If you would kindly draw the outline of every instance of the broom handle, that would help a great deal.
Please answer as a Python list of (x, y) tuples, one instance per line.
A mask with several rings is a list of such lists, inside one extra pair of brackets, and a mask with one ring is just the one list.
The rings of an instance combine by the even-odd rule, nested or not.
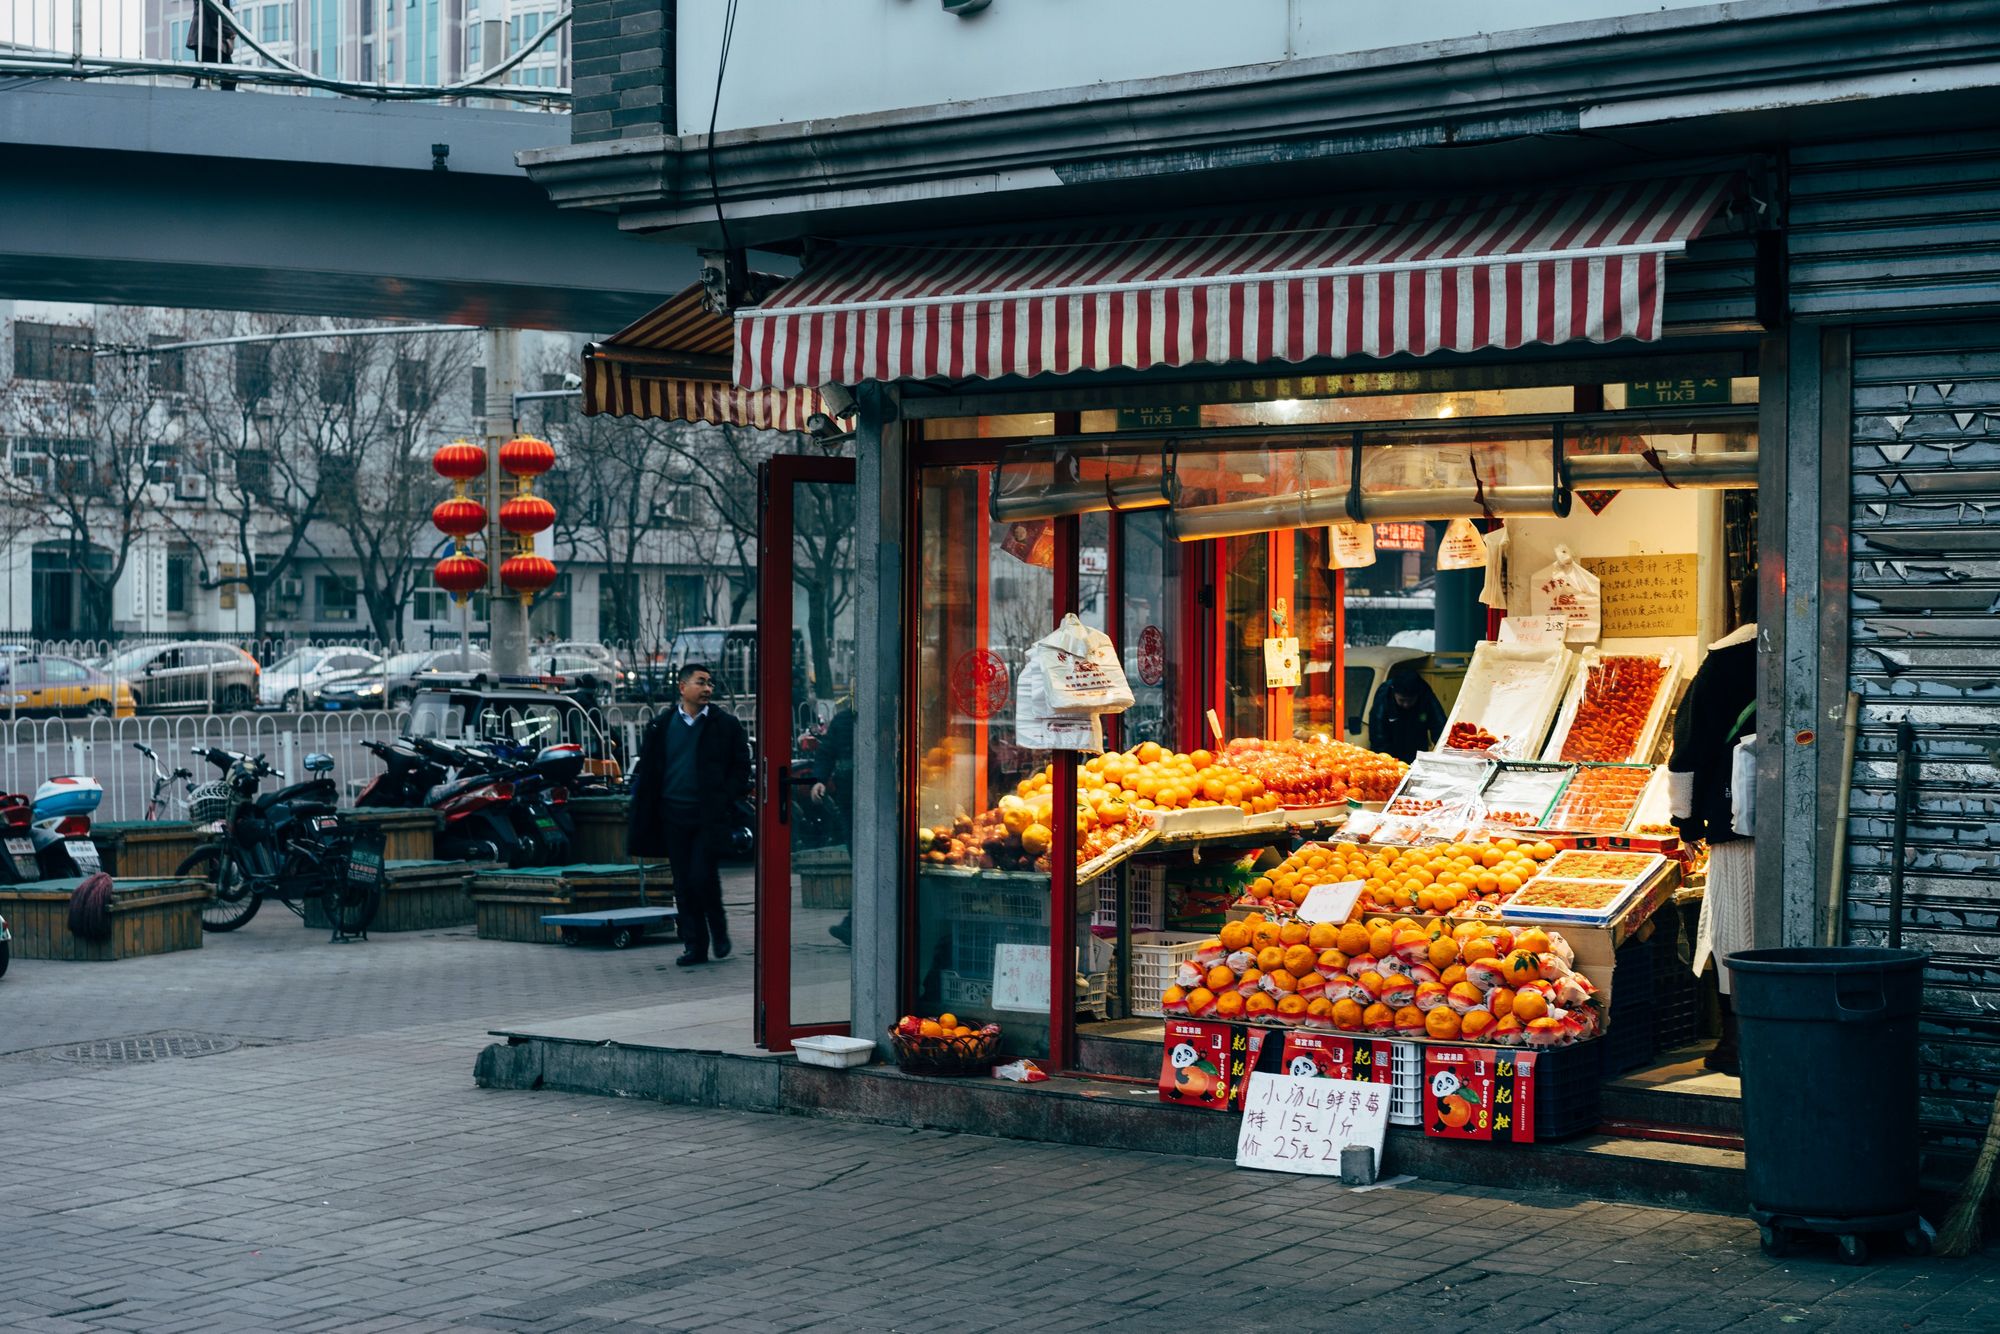
[(1888, 944), (1891, 949), (1901, 948), (1904, 885), (1904, 864), (1906, 850), (1912, 762), (1914, 747), (1914, 731), (1906, 716), (1898, 725), (1896, 747), (1896, 791), (1894, 817), (1888, 934)]
[(1841, 777), (1835, 824), (1828, 893), (1828, 915), (1824, 936), (1827, 946), (1838, 946), (1844, 934), (1845, 869), (1853, 769), (1857, 743), (1860, 695), (1850, 691), (1846, 699)]

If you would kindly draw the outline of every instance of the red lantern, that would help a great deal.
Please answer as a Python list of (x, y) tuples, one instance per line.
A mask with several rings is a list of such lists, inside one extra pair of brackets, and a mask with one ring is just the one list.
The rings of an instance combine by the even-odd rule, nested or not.
[(485, 528), (488, 514), (482, 504), (465, 496), (454, 496), (443, 501), (434, 507), (432, 518), (433, 525), (441, 532), (456, 538), (463, 538), (479, 532)]
[(440, 559), (434, 570), (434, 581), (438, 587), (452, 594), (461, 602), (472, 593), (485, 587), (488, 580), (488, 570), (484, 561), (464, 553), (456, 553)]
[(509, 589), (521, 595), (524, 605), (531, 604), (534, 595), (553, 584), (557, 577), (557, 569), (552, 561), (540, 555), (530, 553), (512, 556), (500, 568), (501, 581)]
[(530, 436), (521, 436), (510, 440), (501, 447), (499, 454), (500, 467), (511, 475), (531, 477), (548, 472), (555, 464), (555, 449), (548, 441)]
[(487, 467), (487, 454), (482, 446), (463, 440), (457, 440), (441, 447), (435, 452), (432, 461), (434, 470), (446, 479), (461, 484), (483, 475)]
[(524, 535), (538, 533), (549, 528), (556, 520), (556, 509), (548, 499), (530, 494), (511, 498), (500, 508), (499, 521), (502, 527), (512, 533)]

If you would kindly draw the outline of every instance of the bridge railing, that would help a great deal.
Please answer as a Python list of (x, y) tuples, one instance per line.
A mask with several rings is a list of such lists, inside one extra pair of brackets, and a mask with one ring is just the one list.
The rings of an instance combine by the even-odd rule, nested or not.
[[(451, 7), (407, 7), (392, 0), (361, 0), (359, 7), (336, 6), (337, 30), (329, 33), (312, 21), (326, 12), (310, 0), (277, 0), (255, 5), (230, 0), (0, 0), (0, 75), (133, 80), (170, 84), (186, 78), (201, 86), (299, 94), (324, 93), (382, 100), (431, 100), (566, 111), (569, 99), (568, 7), (545, 26), (537, 13), (481, 22), (451, 18)], [(409, 15), (438, 15), (428, 29), (411, 31)]]

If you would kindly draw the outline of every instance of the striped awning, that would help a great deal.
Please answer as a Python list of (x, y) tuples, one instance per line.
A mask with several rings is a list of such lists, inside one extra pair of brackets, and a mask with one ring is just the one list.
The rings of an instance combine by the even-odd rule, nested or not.
[(781, 431), (805, 431), (810, 415), (825, 410), (815, 388), (743, 389), (728, 379), (734, 332), (729, 317), (712, 313), (703, 304), (701, 285), (695, 284), (604, 342), (587, 345), (583, 354), (583, 408), (585, 415), (606, 415), (748, 426)]
[(843, 247), (736, 318), (735, 382), (750, 388), (853, 384), (863, 380), (990, 378), (1199, 364), (1258, 363), (1660, 337), (1664, 261), (1699, 233), (1731, 191), (1729, 176), (1609, 184), (1529, 195), (1384, 204), (896, 244), (874, 242)]

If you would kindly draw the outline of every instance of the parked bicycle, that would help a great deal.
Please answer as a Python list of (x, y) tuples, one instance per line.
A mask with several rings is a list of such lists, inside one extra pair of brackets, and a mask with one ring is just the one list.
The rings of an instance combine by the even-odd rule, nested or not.
[[(186, 768), (178, 767), (169, 772), (155, 751), (145, 743), (135, 742), (132, 747), (150, 761), (154, 775), (143, 818), (148, 821), (164, 819), (171, 805), (185, 811), (190, 810), (193, 791), (193, 773)], [(181, 789), (177, 795), (173, 791), (176, 785)]]
[(379, 906), (384, 874), (382, 837), (361, 835), (342, 821), (335, 808), (338, 788), (328, 776), (333, 760), (318, 752), (305, 757), (309, 779), (259, 794), (264, 778), (287, 779), (260, 755), (252, 756), (218, 747), (195, 747), (193, 752), (224, 773), (222, 779), (193, 789), (190, 811), (198, 823), (215, 826), (213, 837), (181, 863), (176, 875), (205, 880), (213, 886), (211, 901), (203, 906), (203, 930), (214, 932), (234, 931), (251, 921), (266, 898), (275, 899), (303, 917), (308, 903), (318, 903), (329, 922), (335, 942), (363, 937)]

